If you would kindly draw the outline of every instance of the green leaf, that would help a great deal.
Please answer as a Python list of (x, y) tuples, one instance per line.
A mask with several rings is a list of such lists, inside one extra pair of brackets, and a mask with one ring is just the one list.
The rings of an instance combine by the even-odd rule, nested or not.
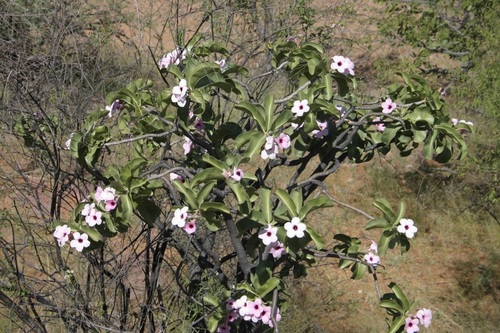
[(442, 125), (437, 125), (436, 124), (435, 129), (445, 133), (448, 136), (452, 138), (455, 142), (459, 146), (460, 150), (458, 158), (459, 160), (464, 158), (467, 154), (467, 146), (463, 137), (457, 130), (449, 125), (440, 124)]
[(324, 53), (324, 49), (320, 44), (312, 42), (306, 42), (300, 45), (301, 50), (307, 51), (308, 50), (313, 51), (316, 56), (320, 56)]
[(300, 209), (299, 216), (297, 216), (301, 219), (305, 218), (307, 214), (308, 214), (313, 211), (321, 208), (330, 207), (332, 206), (332, 201), (327, 197), (322, 195), (316, 198), (310, 200), (306, 202), (306, 204)]
[(341, 269), (345, 269), (351, 266), (353, 263), (352, 261), (348, 260), (341, 259), (339, 262), (339, 268)]
[(281, 282), (279, 278), (275, 277), (270, 277), (264, 284), (257, 288), (257, 293), (261, 299), (262, 298), (263, 298), (277, 287), (279, 286), (280, 282)]
[(207, 330), (208, 328), (209, 332), (213, 333), (216, 331), (219, 324), (220, 319), (219, 319), (214, 315), (209, 317), (207, 325)]
[(243, 204), (245, 202), (249, 200), (249, 199), (248, 195), (243, 187), (240, 183), (230, 182), (228, 184), (229, 186), (232, 190), (236, 197), (239, 204)]
[(217, 211), (225, 213), (230, 214), (230, 210), (224, 203), (214, 202), (205, 202), (201, 204), (199, 208), (202, 211)]
[(389, 145), (397, 134), (400, 129), (399, 123), (398, 125), (387, 125), (382, 135), (381, 140), (384, 144)]
[(404, 312), (400, 305), (396, 300), (392, 299), (387, 299), (389, 300), (384, 300), (379, 303), (379, 306), (386, 309), (390, 309), (399, 312), (400, 314), (404, 314)]
[(74, 133), (71, 138), (70, 145), (70, 150), (73, 157), (77, 159), (80, 157), (80, 149), (82, 137), (83, 136), (79, 133)]
[(226, 48), (226, 47), (215, 41), (210, 40), (208, 41), (204, 41), (200, 46), (200, 48), (206, 49), (209, 53), (219, 53), (229, 58), (230, 54)]
[(125, 165), (122, 168), (120, 173), (122, 181), (124, 184), (128, 184), (128, 181), (133, 177), (138, 177), (140, 173), (145, 167), (147, 165), (147, 161), (145, 159), (141, 158), (135, 158), (130, 161)]
[(292, 113), (290, 109), (285, 109), (287, 110), (282, 111), (280, 115), (275, 119), (270, 129), (272, 131), (274, 131), (281, 127), (281, 126), (289, 121), (292, 117)]
[(235, 138), (235, 143), (237, 148), (239, 149), (249, 142), (251, 138), (258, 135), (259, 137), (265, 135), (261, 132), (256, 130), (249, 130), (251, 131), (244, 132), (239, 135)]
[(333, 78), (337, 83), (339, 95), (342, 97), (348, 94), (349, 92), (349, 88), (345, 75), (338, 73), (332, 73), (332, 76)]
[(185, 186), (183, 182), (178, 181), (174, 181), (176, 182), (173, 182), (174, 186), (183, 194), (185, 202), (189, 205), (191, 209), (198, 209), (199, 205), (195, 195), (193, 191)]
[(274, 105), (274, 99), (273, 95), (266, 95), (264, 99), (264, 110), (265, 122), (265, 126), (264, 128), (266, 132), (269, 132), (272, 126), (275, 106)]
[(148, 199), (144, 200), (139, 203), (136, 209), (137, 210), (139, 214), (148, 225), (152, 226), (157, 218), (160, 216), (161, 212), (160, 208), (152, 201)]
[(323, 238), (312, 228), (308, 226), (306, 228), (307, 233), (309, 234), (311, 238), (314, 242), (317, 249), (320, 250), (324, 248), (325, 246), (325, 242)]
[(379, 241), (377, 244), (378, 248), (377, 248), (379, 256), (385, 256), (386, 253), (391, 239), (392, 233), (387, 231), (384, 231), (381, 236)]
[(220, 302), (218, 298), (211, 294), (207, 294), (203, 296), (203, 302), (206, 303), (207, 303), (215, 307), (218, 307), (220, 304)]
[(257, 106), (247, 101), (243, 101), (235, 106), (235, 108), (242, 111), (247, 113), (253, 117), (257, 122), (262, 130), (265, 131), (267, 127), (266, 124), (266, 119), (264, 118), (262, 106)]
[(401, 316), (399, 317), (398, 317), (392, 322), (390, 327), (388, 333), (399, 333), (403, 331), (403, 328), (405, 324), (405, 317)]
[(393, 221), (394, 219), (394, 214), (392, 210), (392, 207), (389, 202), (385, 199), (383, 199), (382, 198), (374, 201), (373, 205), (383, 212), (387, 219)]
[(290, 196), (285, 190), (281, 189), (276, 189), (276, 194), (279, 198), (282, 203), (285, 204), (288, 210), (292, 217), (297, 217), (298, 215), (298, 211), (297, 207)]
[(323, 76), (323, 81), (325, 85), (325, 94), (324, 96), (325, 100), (330, 100), (333, 96), (333, 83), (331, 75), (327, 73), (326, 72)]
[(437, 137), (438, 133), (435, 129), (432, 133), (432, 135), (428, 137), (424, 144), (423, 151), (422, 149), (422, 154), (425, 159), (431, 160), (433, 159), (434, 149), (435, 142)]
[(110, 232), (113, 234), (116, 234), (117, 232), (117, 230), (111, 219), (112, 218), (106, 217), (108, 218), (104, 218), (105, 222), (105, 225), (109, 231)]
[(254, 155), (262, 150), (262, 147), (266, 139), (265, 135), (262, 134), (264, 133), (258, 132), (258, 135), (255, 135), (250, 138), (249, 144), (244, 154), (244, 158), (248, 158), (251, 159)]
[(351, 268), (352, 274), (351, 278), (357, 280), (361, 279), (365, 274), (367, 270), (367, 267), (363, 264), (356, 262)]
[(216, 167), (211, 167), (206, 169), (205, 169), (194, 176), (191, 182), (191, 186), (194, 187), (198, 185), (199, 184), (214, 180), (221, 180), (225, 179), (220, 169)]
[(96, 228), (93, 228), (85, 224), (82, 224), (80, 228), (81, 231), (87, 233), (90, 238), (95, 242), (99, 242), (101, 239), (101, 235)]
[(396, 296), (397, 298), (401, 303), (402, 307), (405, 313), (408, 309), (409, 311), (410, 304), (406, 296), (403, 292), (402, 290), (396, 283), (392, 282), (389, 285), (389, 286)]
[(214, 210), (207, 210), (201, 212), (202, 217), (204, 218), (206, 223), (205, 224), (208, 229), (213, 232), (214, 232), (218, 231), (221, 227), (221, 221), (216, 214)]
[(193, 90), (212, 85), (219, 82), (226, 82), (220, 73), (220, 68), (217, 64), (210, 62), (202, 62), (193, 65), (193, 62), (188, 62), (185, 73), (188, 84)]
[(374, 219), (367, 223), (366, 227), (365, 225), (365, 230), (368, 230), (378, 228), (382, 228), (386, 227), (389, 223), (386, 219)]
[(198, 204), (201, 205), (206, 199), (215, 185), (216, 183), (216, 181), (212, 181), (205, 183), (205, 184), (202, 188), (198, 193), (197, 198)]
[(127, 230), (131, 220), (133, 211), (133, 203), (132, 199), (128, 194), (120, 196), (116, 210), (116, 216), (115, 220), (117, 225), (118, 231), (123, 232)]
[(292, 191), (291, 190), (290, 196), (293, 201), (294, 202), (298, 212), (299, 212), (299, 209), (301, 209), (303, 205), (303, 200), (302, 191), (300, 188)]
[(399, 205), (398, 214), (393, 222), (394, 226), (395, 225), (399, 224), (399, 222), (404, 216), (406, 208), (406, 206), (404, 202), (400, 202)]
[(205, 162), (217, 168), (221, 171), (222, 171), (229, 168), (224, 162), (220, 161), (211, 155), (207, 154), (202, 154), (204, 155), (200, 158)]
[(426, 105), (425, 104), (419, 106), (409, 113), (409, 114), (406, 118), (412, 122), (412, 123), (416, 123), (420, 121), (424, 121), (425, 122), (429, 125), (433, 125), (435, 120), (431, 113), (431, 109)]
[(273, 221), (272, 211), (271, 192), (270, 190), (265, 188), (261, 188), (260, 193), (262, 211), (264, 216), (265, 222), (269, 224)]
[[(222, 143), (228, 139), (234, 139), (238, 137), (242, 132), (242, 128), (236, 123), (232, 122), (226, 122), (221, 125), (221, 126), (214, 130), (214, 133), (212, 137), (212, 141), (216, 144), (218, 143)], [(209, 155), (202, 155), (205, 156), (211, 156)], [(213, 165), (216, 166), (217, 168), (217, 165)]]

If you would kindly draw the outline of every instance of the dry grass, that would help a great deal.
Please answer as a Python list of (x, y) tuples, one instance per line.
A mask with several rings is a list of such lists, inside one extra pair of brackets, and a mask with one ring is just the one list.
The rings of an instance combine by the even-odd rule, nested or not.
[[(496, 332), (500, 323), (500, 309), (498, 305), (500, 293), (500, 252), (499, 248), (500, 228), (486, 212), (471, 209), (467, 198), (460, 190), (461, 179), (453, 178), (441, 180), (432, 175), (420, 174), (417, 159), (403, 160), (393, 157), (388, 160), (378, 158), (365, 165), (344, 165), (327, 183), (330, 194), (337, 199), (376, 215), (377, 211), (371, 204), (374, 199), (384, 197), (395, 203), (401, 200), (408, 204), (407, 216), (416, 221), (419, 231), (412, 243), (412, 249), (405, 255), (391, 252), (382, 259), (385, 267), (378, 274), (383, 293), (388, 291), (387, 284), (393, 280), (401, 285), (408, 295), (417, 302), (417, 307), (425, 307), (434, 310), (434, 320), (429, 332)], [(281, 325), (282, 330), (287, 333), (314, 332), (382, 332), (386, 328), (383, 321), (384, 311), (377, 306), (377, 298), (373, 282), (369, 275), (360, 281), (351, 281), (349, 272), (339, 271), (334, 260), (319, 261), (317, 268), (311, 269), (308, 277), (291, 283), (293, 287), (290, 304)], [(343, 13), (342, 24), (335, 29), (336, 38), (370, 38), (372, 44), (355, 44), (351, 56), (359, 60), (357, 69), (370, 91), (374, 72), (373, 60), (382, 56), (405, 57), (410, 50), (392, 49), (375, 37), (376, 31), (373, 21), (377, 5), (370, 1), (364, 1), (355, 8), (361, 14), (356, 17)], [(367, 247), (371, 239), (378, 239), (378, 231), (364, 232), (365, 218), (354, 211), (337, 206), (316, 214), (314, 223), (331, 246), (334, 233), (344, 233), (360, 237)], [(148, 24), (138, 20), (149, 12), (161, 13), (155, 5), (146, 2), (146, 6), (134, 6), (130, 14), (137, 13), (138, 27), (123, 30), (130, 35), (132, 41), (145, 53), (146, 45), (154, 45), (156, 50), (166, 50), (173, 46), (171, 39), (163, 37), (161, 31), (148, 30)], [(17, 331), (9, 320), (0, 318), (1, 330), (6, 332)], [(337, 44), (333, 53), (340, 53), (346, 45)], [(11, 315), (2, 309), (2, 316)], [(140, 281), (129, 281), (132, 285)], [(317, 0), (318, 6), (325, 5)], [(6, 208), (10, 202), (4, 202)]]
[[(423, 192), (410, 181), (418, 168), (417, 161), (402, 160), (394, 157), (390, 159), (391, 166), (385, 159), (377, 159), (365, 165), (345, 165), (328, 183), (329, 192), (337, 199), (376, 214), (376, 210), (371, 208), (371, 201), (382, 196), (394, 203), (405, 201), (408, 205), (406, 216), (416, 221), (419, 231), (412, 243), (411, 251), (401, 256), (398, 251), (389, 252), (382, 260), (384, 267), (379, 269), (378, 276), (383, 292), (389, 292), (387, 285), (392, 281), (397, 282), (418, 307), (432, 308), (434, 319), (428, 332), (496, 332), (500, 316), (499, 300), (500, 292), (500, 279), (499, 250), (500, 228), (492, 218), (483, 212), (464, 210), (469, 203), (459, 190), (459, 184), (444, 184), (430, 175), (418, 175), (419, 182), (431, 182), (431, 190)], [(318, 268), (311, 269), (308, 277), (297, 283), (297, 287), (292, 294), (289, 312), (285, 316), (284, 326), (286, 332), (381, 332), (386, 329), (383, 320), (384, 312), (377, 304), (377, 296), (372, 278), (367, 276), (361, 281), (350, 280), (350, 272), (339, 271), (334, 260), (321, 260)], [(344, 233), (359, 237), (368, 248), (370, 239), (378, 240), (378, 231), (359, 232), (367, 221), (357, 213), (340, 207), (335, 207), (313, 222), (330, 234)]]

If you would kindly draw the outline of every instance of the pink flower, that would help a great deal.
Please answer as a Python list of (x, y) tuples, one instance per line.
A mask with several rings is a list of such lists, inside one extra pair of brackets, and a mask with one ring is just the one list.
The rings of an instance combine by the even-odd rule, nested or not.
[(296, 123), (291, 123), (291, 127), (295, 130), (297, 130), (303, 127), (304, 125), (304, 123), (300, 124), (300, 125)]
[(268, 325), (271, 320), (271, 314), (272, 308), (269, 306), (263, 306), (260, 315), (260, 319), (262, 322), (263, 323)]
[(277, 154), (279, 153), (279, 148), (277, 144), (275, 144), (275, 140), (273, 136), (268, 136), (266, 139), (266, 144), (265, 142), (264, 148), (261, 152), (261, 158), (265, 160), (269, 158), (270, 159), (275, 159)]
[(232, 310), (232, 311), (228, 313), (226, 317), (226, 321), (230, 323), (236, 321), (239, 317), (238, 312), (236, 310)]
[(222, 59), (218, 61), (216, 59), (215, 63), (219, 65), (222, 73), (223, 72), (227, 69), (228, 66), (227, 63), (225, 59)]
[(382, 110), (383, 113), (388, 114), (392, 113), (397, 107), (396, 103), (394, 102), (389, 98), (387, 100), (381, 104)]
[[(278, 322), (281, 320), (281, 316), (279, 308), (276, 308), (276, 314), (275, 321)], [(272, 318), (272, 314), (271, 312), (270, 317), (271, 317), (268, 322), (267, 325), (271, 327), (274, 327), (274, 325), (271, 318)], [(272, 309), (271, 310), (272, 312)]]
[(306, 229), (306, 225), (300, 221), (299, 217), (295, 217), (289, 222), (285, 223), (284, 227), (287, 232), (287, 238), (291, 238), (295, 237), (300, 238), (304, 237), (304, 232)]
[(278, 241), (271, 243), (271, 247), (269, 251), (270, 254), (276, 259), (280, 258), (282, 255), (285, 249), (284, 246), (284, 244)]
[(104, 190), (100, 187), (98, 187), (95, 194), (95, 198), (98, 202), (110, 200), (114, 200), (116, 191), (114, 188), (110, 187), (106, 187)]
[(113, 199), (115, 200), (106, 200), (105, 203), (105, 210), (109, 212), (110, 211), (114, 210), (117, 206), (117, 198)]
[(198, 132), (202, 132), (203, 131), (205, 127), (204, 123), (201, 119), (197, 118), (196, 119), (194, 122), (194, 126)]
[(378, 253), (378, 246), (376, 242), (372, 240), (371, 241), (370, 250), (374, 252), (374, 253)]
[(65, 143), (66, 150), (67, 149), (69, 150), (71, 147), (71, 142), (74, 135), (74, 133), (71, 133), (68, 140)]
[(343, 74), (346, 75), (351, 74), (349, 75), (354, 75), (354, 65), (352, 61), (348, 58), (341, 56), (334, 56), (332, 59), (333, 61), (331, 65), (331, 69), (333, 70), (337, 70), (338, 72)]
[(226, 324), (221, 324), (223, 325), (219, 325), (217, 329), (217, 333), (230, 333), (231, 329), (231, 327), (230, 326)]
[(181, 60), (185, 59), (187, 51), (185, 49), (181, 51), (181, 48), (177, 48), (172, 51), (164, 55), (163, 56), (158, 62), (158, 67), (159, 65), (160, 69), (164, 68), (167, 68), (170, 64), (174, 64), (179, 65)]
[(293, 106), (291, 110), (292, 112), (295, 116), (300, 117), (302, 116), (309, 111), (310, 108), (308, 104), (308, 100), (304, 99), (305, 100), (299, 101), (300, 100), (295, 101)]
[(253, 318), (251, 318), (253, 322), (256, 322), (260, 320), (261, 313), (263, 309), (262, 302), (263, 301), (259, 298), (258, 298), (253, 301), (250, 301), (248, 305), (248, 315), (252, 317)]
[(113, 114), (118, 112), (124, 108), (124, 105), (119, 102), (121, 101), (117, 100), (110, 105), (111, 106), (106, 106), (105, 108), (109, 113), (108, 112), (108, 116), (110, 119), (113, 115)]
[(185, 226), (187, 217), (188, 217), (188, 211), (189, 207), (185, 206), (186, 207), (176, 209), (174, 213), (174, 216), (172, 220), (172, 224), (181, 228), (182, 228)]
[(90, 242), (88, 239), (88, 235), (85, 233), (80, 234), (79, 232), (74, 232), (73, 235), (73, 239), (70, 243), (71, 247), (76, 249), (78, 252), (82, 252), (84, 248), (90, 246)]
[(240, 316), (245, 316), (247, 315), (249, 310), (248, 308), (248, 304), (249, 302), (246, 295), (244, 295), (235, 301), (235, 309), (238, 309), (238, 312)]
[(415, 233), (419, 230), (414, 226), (414, 221), (410, 219), (400, 219), (400, 224), (397, 228), (398, 232), (405, 234), (407, 238), (413, 238)]
[(184, 137), (185, 143), (184, 141), (183, 147), (184, 151), (184, 155), (188, 155), (194, 146), (193, 142), (192, 141), (189, 137)]
[(335, 105), (335, 107), (339, 112), (339, 116), (341, 117), (345, 116), (347, 110), (344, 106), (340, 105)]
[(432, 319), (432, 312), (430, 309), (426, 309), (425, 308), (418, 310), (416, 316), (419, 320), (421, 325), (422, 325), (426, 328), (428, 328), (431, 323)]
[(86, 203), (84, 207), (82, 211), (81, 210), (81, 215), (86, 216), (88, 216), (95, 208), (95, 203), (89, 204), (91, 203)]
[(177, 104), (178, 106), (183, 107), (186, 105), (187, 94), (188, 90), (187, 85), (187, 81), (183, 78), (179, 83), (179, 85), (173, 87), (172, 92), (171, 98), (172, 102)]
[(266, 228), (260, 231), (258, 236), (262, 241), (265, 246), (269, 245), (274, 242), (278, 241), (277, 234), (278, 228), (276, 227), (272, 227), (272, 226), (268, 224)]
[[(383, 132), (384, 132), (385, 128), (385, 124), (384, 123), (380, 123), (381, 122), (381, 118), (379, 117), (377, 117), (372, 120), (376, 123), (375, 125), (378, 131)], [(379, 123), (377, 123), (378, 121)]]
[(456, 118), (452, 118), (451, 121), (453, 126), (457, 125), (458, 121), (458, 119)]
[(287, 134), (281, 133), (280, 134), (276, 139), (275, 141), (278, 146), (281, 150), (289, 148), (291, 144), (290, 142), (290, 138)]
[(243, 178), (244, 174), (244, 173), (241, 169), (234, 167), (233, 170), (232, 176), (230, 176), (232, 179), (239, 182)]
[(419, 326), (418, 328), (419, 321), (417, 318), (411, 317), (407, 317), (406, 320), (405, 326), (404, 330), (405, 329), (407, 333), (411, 333), (418, 332), (419, 330)]
[(185, 224), (185, 225), (183, 229), (187, 232), (185, 233), (191, 234), (195, 232), (197, 228), (195, 221), (196, 220), (192, 220)]
[(64, 245), (69, 238), (70, 233), (71, 235), (71, 229), (66, 225), (62, 225), (64, 226), (57, 226), (54, 232), (53, 231), (53, 235), (56, 239), (60, 247)]
[(371, 252), (368, 253), (364, 255), (364, 260), (371, 264), (375, 266), (380, 264), (380, 258), (379, 256), (374, 254)]
[(226, 301), (226, 310), (230, 311), (238, 308), (235, 307), (235, 300), (231, 298)]
[(88, 225), (92, 227), (96, 225), (100, 225), (102, 222), (102, 213), (99, 211), (95, 209), (91, 209), (91, 210), (87, 216), (86, 216), (85, 220)]
[(172, 173), (169, 174), (170, 180), (172, 181), (179, 180), (180, 182), (184, 182), (184, 177), (183, 177), (180, 175), (172, 172)]
[(328, 123), (326, 122), (321, 122), (317, 120), (316, 120), (319, 130), (314, 130), (311, 132), (313, 136), (320, 139), (328, 135), (329, 132), (328, 127)]

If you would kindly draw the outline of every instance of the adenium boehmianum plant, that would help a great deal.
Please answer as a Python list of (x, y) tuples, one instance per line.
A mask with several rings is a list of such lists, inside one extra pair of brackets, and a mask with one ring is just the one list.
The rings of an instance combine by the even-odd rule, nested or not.
[[(366, 229), (382, 228), (379, 241), (363, 245), (358, 238), (340, 234), (334, 235), (335, 245), (327, 247), (324, 239), (314, 228), (314, 211), (332, 206), (324, 181), (345, 161), (368, 162), (376, 152), (384, 154), (395, 148), (405, 157), (421, 146), (424, 157), (442, 162), (466, 156), (466, 146), (460, 131), (473, 129), (465, 122), (452, 123), (438, 91), (433, 90), (423, 79), (400, 74), (401, 83), (390, 86), (386, 95), (370, 104), (360, 105), (355, 94), (356, 81), (353, 62), (344, 56), (326, 53), (320, 45), (308, 42), (298, 46), (291, 42), (280, 42), (269, 47), (272, 70), (254, 76), (231, 59), (228, 50), (214, 42), (201, 42), (197, 35), (185, 47), (177, 49), (159, 59), (160, 84), (140, 79), (107, 96), (108, 107), (88, 115), (84, 128), (80, 133), (74, 133), (68, 143), (72, 156), (92, 175), (97, 190), (75, 208), (72, 219), (55, 227), (54, 236), (61, 247), (67, 242), (77, 251), (92, 251), (119, 234), (127, 232), (132, 223), (141, 223), (169, 234), (166, 243), (187, 261), (191, 252), (203, 257), (203, 266), (192, 260), (186, 267), (207, 271), (217, 277), (217, 286), (201, 293), (202, 279), (197, 290), (182, 288), (199, 307), (196, 314), (188, 314), (194, 324), (211, 332), (250, 332), (260, 326), (270, 331), (277, 329), (286, 305), (284, 279), (292, 273), (295, 279), (304, 276), (317, 257), (335, 257), (341, 269), (351, 269), (353, 279), (360, 279), (367, 271), (374, 276), (388, 249), (398, 247), (405, 253), (410, 247), (410, 240), (418, 234), (418, 224), (406, 217), (403, 203), (396, 211), (384, 198), (374, 201), (382, 215), (369, 220)], [(388, 332), (417, 332), (420, 328), (429, 326), (432, 315), (430, 310), (422, 309), (412, 315), (414, 305), (396, 284), (390, 283), (391, 292), (381, 295), (377, 284), (381, 307), (388, 311)], [(282, 77), (281, 89), (262, 88), (258, 80)], [(178, 276), (177, 283), (194, 285)], [(167, 207), (160, 198), (169, 198)]]

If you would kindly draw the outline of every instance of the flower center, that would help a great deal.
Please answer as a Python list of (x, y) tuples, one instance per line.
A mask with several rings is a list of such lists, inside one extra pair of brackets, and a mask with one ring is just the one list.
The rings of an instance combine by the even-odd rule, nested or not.
[(293, 227), (293, 231), (294, 229), (295, 231), (298, 230), (298, 226), (294, 225)]

